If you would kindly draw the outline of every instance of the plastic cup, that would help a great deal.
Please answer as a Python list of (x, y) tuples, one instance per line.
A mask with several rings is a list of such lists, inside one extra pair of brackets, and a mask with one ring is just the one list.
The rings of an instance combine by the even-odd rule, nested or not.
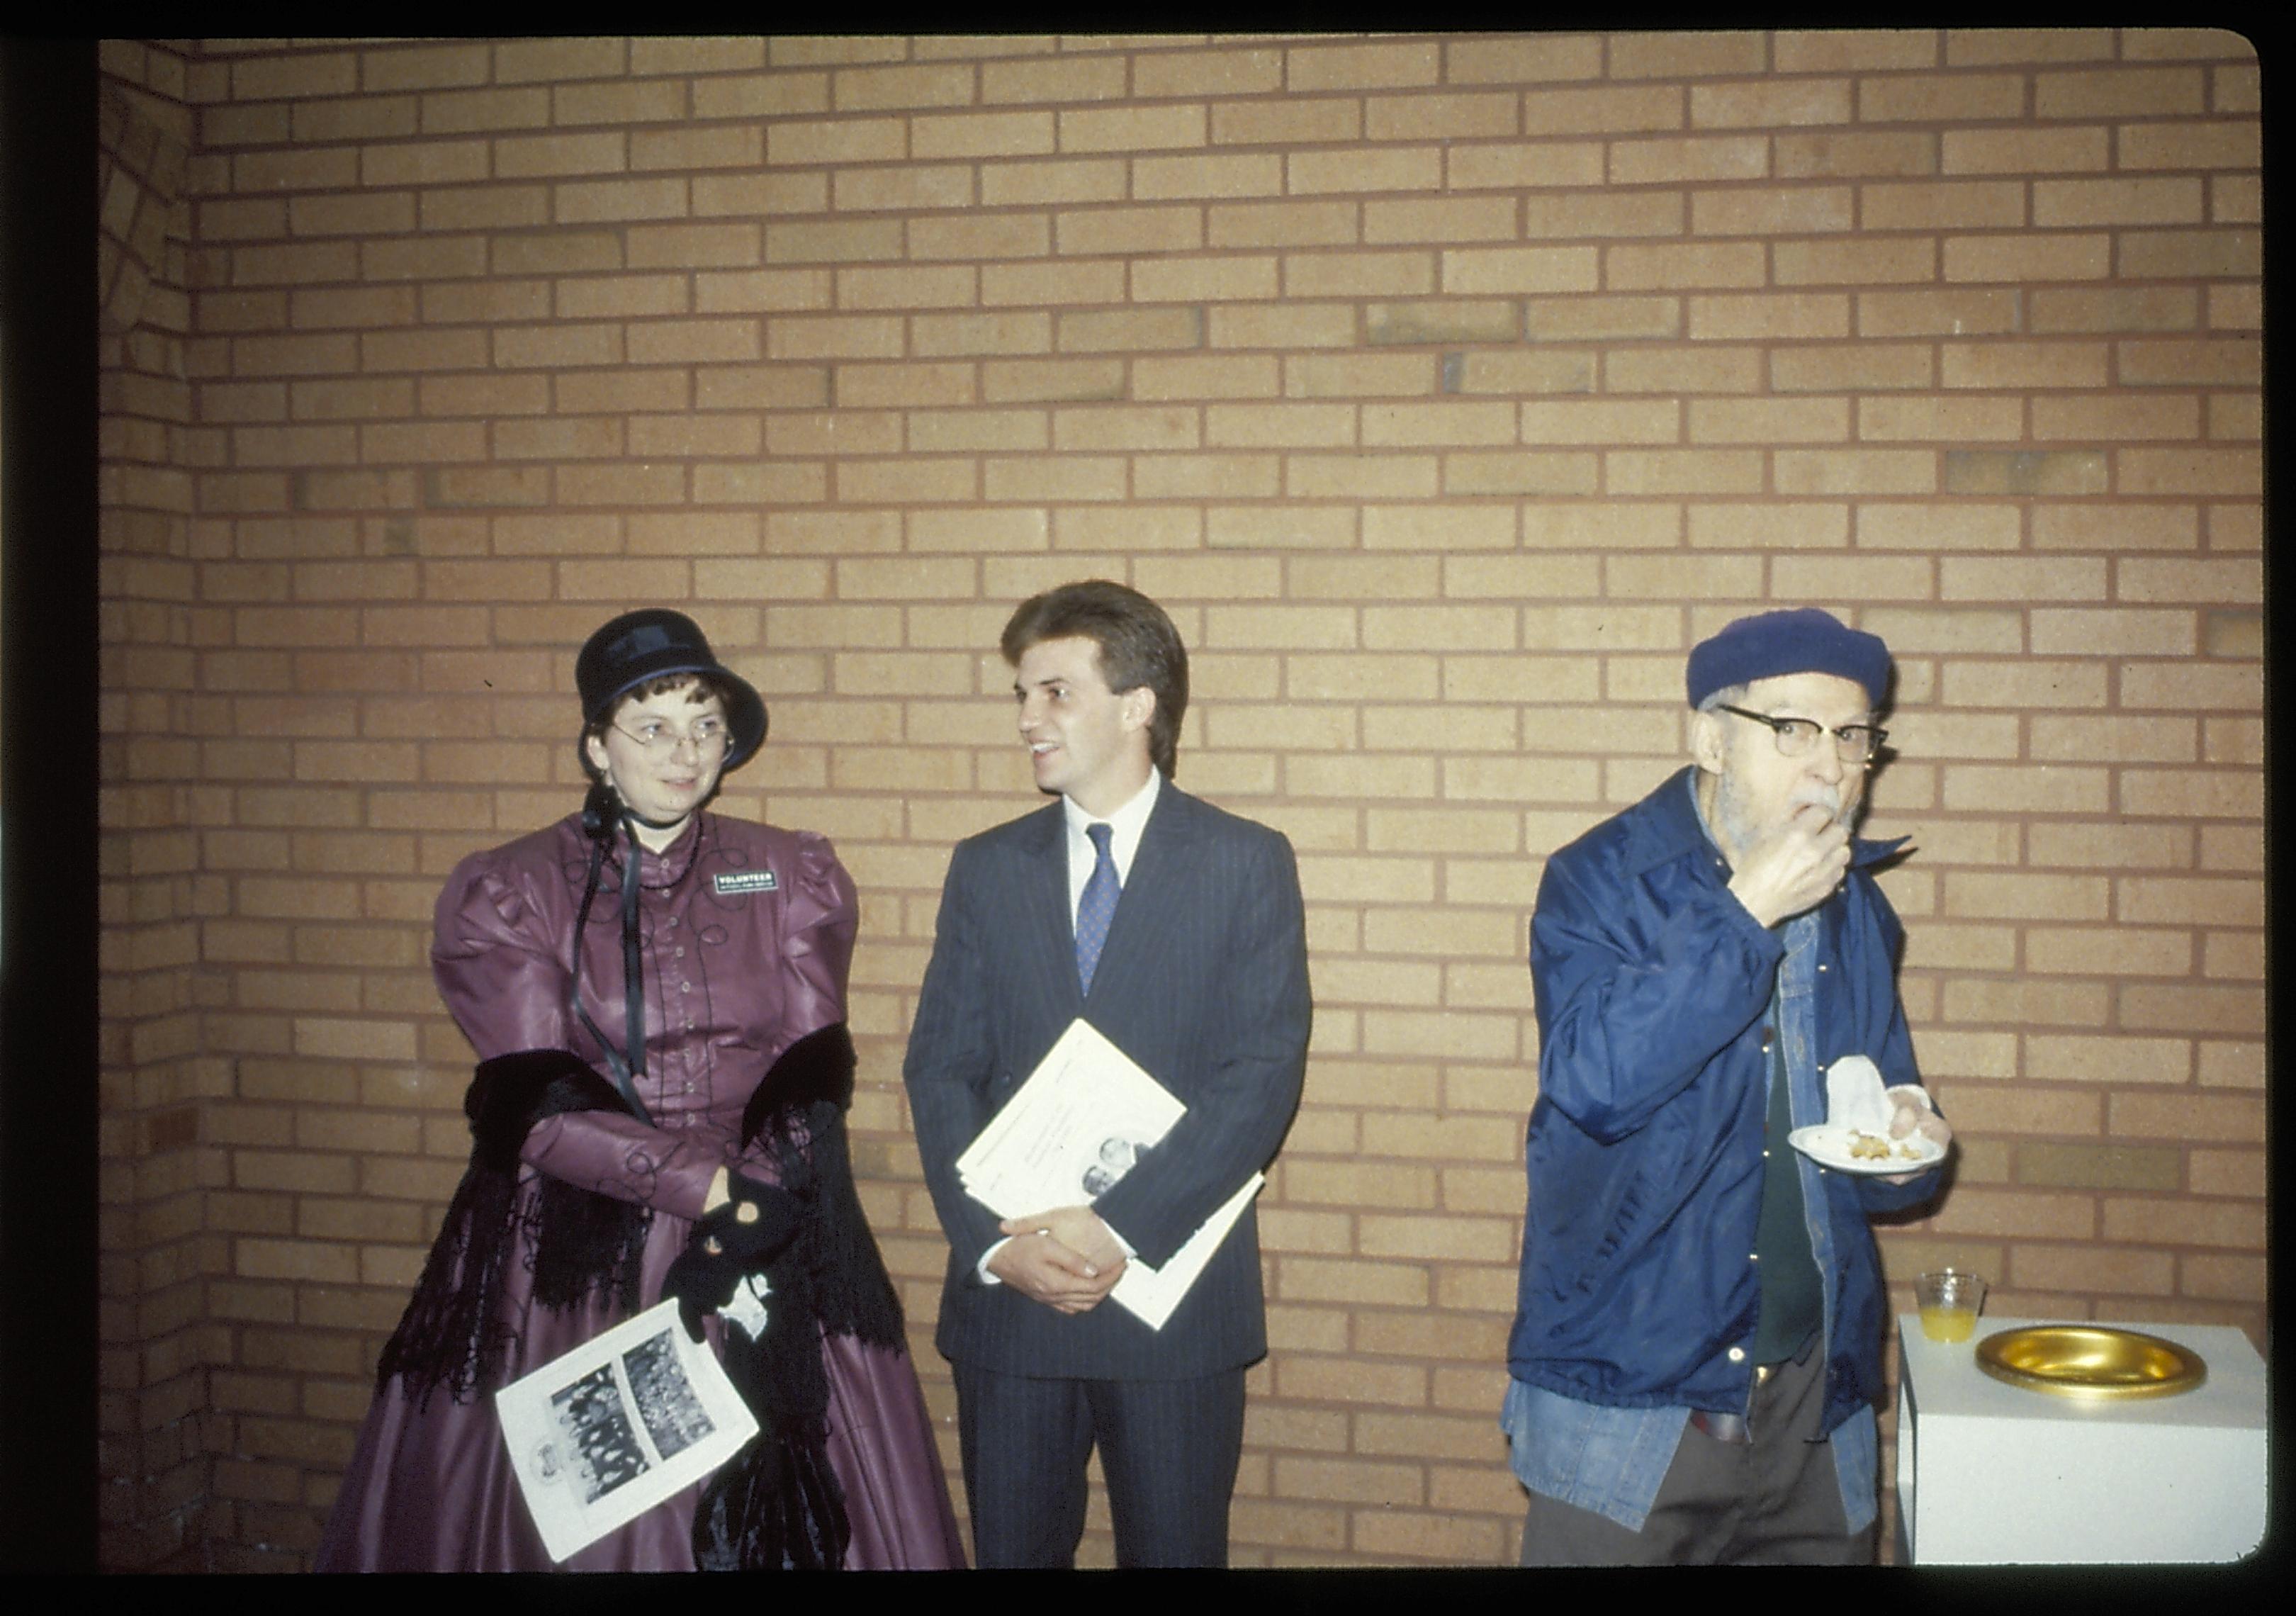
[(1931, 1341), (1948, 1343), (1967, 1341), (1972, 1336), (1987, 1292), (1987, 1280), (1972, 1272), (1950, 1268), (1922, 1274), (1915, 1282), (1919, 1321), (1924, 1336)]

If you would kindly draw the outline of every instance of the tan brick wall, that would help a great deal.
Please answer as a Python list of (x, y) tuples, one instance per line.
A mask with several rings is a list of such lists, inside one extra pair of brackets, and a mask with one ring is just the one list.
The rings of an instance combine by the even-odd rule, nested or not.
[(227, 1273), (228, 1243), (213, 1230), (208, 1194), (226, 1169), (226, 1153), (203, 1135), (202, 1112), (227, 1070), (206, 1050), (202, 927), (222, 895), (201, 874), (201, 808), (195, 805), (199, 675), (191, 625), (201, 598), (189, 540), (197, 463), (185, 453), (195, 403), (183, 367), (188, 326), (186, 162), (195, 127), (183, 97), (187, 63), (179, 49), (118, 40), (104, 45), (97, 135), (101, 329), (99, 354), (100, 824), (99, 1265), (99, 1525), (105, 1563), (186, 1569), (204, 1566), (210, 1531), (209, 1365), (216, 1357), (207, 1282)]
[(428, 983), (428, 905), (454, 861), (573, 806), (571, 652), (604, 615), (640, 602), (685, 606), (775, 704), (774, 741), (724, 806), (831, 833), (864, 893), (851, 1013), (864, 1059), (855, 1128), (865, 1201), (904, 1292), (931, 1402), (954, 1407), (929, 1336), (944, 1248), (919, 1177), (898, 1069), (951, 841), (1032, 805), (993, 639), (1017, 597), (1081, 575), (1128, 579), (1171, 608), (1198, 667), (1181, 782), (1292, 835), (1306, 882), (1318, 1017), (1305, 1103), (1263, 1201), (1273, 1352), (1257, 1370), (1234, 1530), (1239, 1563), (1505, 1562), (1521, 1513), (1496, 1430), (1537, 1054), (1523, 944), (1542, 857), (1678, 766), (1684, 652), (1726, 619), (1772, 603), (1824, 604), (1890, 640), (1902, 688), (1870, 828), (1922, 849), (1885, 882), (1908, 924), (1904, 991), (1923, 1068), (1962, 1132), (1958, 1185), (1933, 1217), (1883, 1234), (1893, 1281), (1949, 1258), (1992, 1274), (2000, 1311), (2242, 1323), (2264, 1319), (2259, 74), (2253, 50), (2225, 32), (2093, 30), (1409, 37), (590, 40), (113, 47), (111, 75), (177, 111), (190, 145), (178, 286), (107, 354), (105, 787), (107, 1330), (120, 1441), (194, 1430), (204, 1469), (119, 1449), (114, 1563), (299, 1564), (348, 1451), (373, 1366), (459, 1170), (468, 1050)]

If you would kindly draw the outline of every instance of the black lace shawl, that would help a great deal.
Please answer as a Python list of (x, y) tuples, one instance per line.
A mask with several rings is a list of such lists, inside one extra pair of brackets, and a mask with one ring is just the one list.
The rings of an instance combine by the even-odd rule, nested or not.
[[(781, 1054), (744, 1109), (743, 1138), (764, 1146), (778, 1182), (806, 1207), (800, 1234), (767, 1271), (768, 1324), (758, 1341), (729, 1324), (723, 1333), (727, 1373), (759, 1419), (760, 1431), (706, 1487), (693, 1526), (697, 1563), (706, 1570), (837, 1565), (849, 1537), (841, 1496), (825, 1454), (827, 1387), (819, 1335), (846, 1335), (883, 1349), (904, 1345), (902, 1313), (853, 1186), (845, 1125), (857, 1057), (842, 1022), (807, 1034)], [(614, 1294), (623, 1313), (639, 1310), (639, 1271), (651, 1210), (542, 1175), (529, 1214), (518, 1207), (519, 1152), (531, 1127), (547, 1117), (576, 1110), (630, 1112), (613, 1085), (568, 1051), (537, 1049), (499, 1056), (479, 1064), (463, 1103), (473, 1129), (473, 1153), (409, 1305), (379, 1360), (378, 1390), (398, 1376), (419, 1407), (441, 1388), (458, 1404), (500, 1388), (512, 1333), (502, 1306), (512, 1260), (530, 1264), (536, 1304), (562, 1309), (596, 1292)]]

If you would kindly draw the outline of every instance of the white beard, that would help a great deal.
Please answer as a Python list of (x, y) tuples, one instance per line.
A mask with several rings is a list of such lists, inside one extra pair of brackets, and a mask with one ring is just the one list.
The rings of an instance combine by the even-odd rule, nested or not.
[[(1742, 792), (1726, 770), (1717, 776), (1710, 814), (1712, 830), (1734, 866), (1775, 828), (1755, 825)], [(1846, 806), (1840, 788), (1812, 781), (1797, 789), (1790, 799), (1790, 812), (1812, 804), (1823, 808), (1833, 823), (1847, 826), (1855, 813)]]

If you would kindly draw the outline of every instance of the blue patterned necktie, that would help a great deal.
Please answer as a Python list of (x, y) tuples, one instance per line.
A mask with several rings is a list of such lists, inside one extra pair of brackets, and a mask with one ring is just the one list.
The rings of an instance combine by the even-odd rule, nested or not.
[(1112, 827), (1103, 823), (1088, 825), (1086, 833), (1095, 849), (1095, 862), (1082, 892), (1078, 910), (1075, 938), (1078, 971), (1082, 989), (1088, 996), (1100, 955), (1105, 943), (1120, 890), (1111, 850)]

